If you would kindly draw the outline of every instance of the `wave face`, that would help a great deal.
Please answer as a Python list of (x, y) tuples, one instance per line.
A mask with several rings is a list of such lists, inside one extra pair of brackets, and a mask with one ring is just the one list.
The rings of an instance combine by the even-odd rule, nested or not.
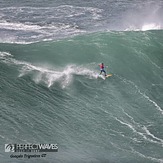
[[(73, 37), (55, 41), (42, 42), (30, 44), (18, 44), (0, 43), (0, 74), (1, 78), (0, 83), (0, 91), (1, 125), (1, 129), (0, 138), (1, 142), (9, 143), (57, 143), (59, 148), (59, 152), (54, 154), (48, 154), (46, 162), (154, 162), (163, 162), (162, 156), (163, 146), (163, 93), (163, 45), (162, 30), (154, 31), (97, 32), (92, 34)], [(99, 71), (98, 64), (102, 62), (109, 67), (105, 69), (107, 72), (114, 75), (106, 79), (98, 77)], [(1, 150), (2, 159), (8, 163), (12, 160)], [(31, 159), (33, 163), (42, 159)], [(21, 158), (18, 162), (22, 162)]]

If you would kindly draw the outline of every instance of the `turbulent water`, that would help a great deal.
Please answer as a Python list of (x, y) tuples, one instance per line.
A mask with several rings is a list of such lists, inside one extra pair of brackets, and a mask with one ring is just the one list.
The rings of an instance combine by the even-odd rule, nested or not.
[[(0, 78), (0, 163), (7, 163), (11, 162), (18, 163), (34, 162), (49, 163), (83, 163), (127, 163), (131, 162), (150, 163), (163, 163), (163, 29), (163, 1), (114, 0), (94, 1), (75, 1), (71, 0), (61, 1), (45, 1), (41, 0), (33, 1), (6, 1), (0, 0)], [(43, 143), (52, 143), (58, 145), (58, 152), (52, 153), (47, 153), (46, 158), (12, 158), (10, 153), (5, 152), (4, 146), (10, 143), (14, 144)], [(102, 76), (98, 76), (100, 71), (98, 64), (102, 62), (106, 65), (107, 74), (112, 74), (112, 76), (106, 79)]]

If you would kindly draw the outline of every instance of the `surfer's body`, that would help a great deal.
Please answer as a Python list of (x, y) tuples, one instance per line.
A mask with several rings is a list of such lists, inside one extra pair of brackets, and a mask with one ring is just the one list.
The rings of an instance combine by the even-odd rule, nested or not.
[(101, 70), (100, 75), (103, 73), (104, 73), (106, 77), (106, 71), (104, 69), (105, 67), (103, 63), (102, 63), (98, 65), (100, 66), (100, 70), (100, 72)]

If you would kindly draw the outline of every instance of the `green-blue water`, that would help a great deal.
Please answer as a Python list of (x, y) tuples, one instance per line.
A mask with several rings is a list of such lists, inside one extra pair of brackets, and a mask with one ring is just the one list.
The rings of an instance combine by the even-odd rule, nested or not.
[[(26, 45), (10, 44), (0, 44), (1, 86), (1, 138), (1, 142), (9, 143), (57, 143), (59, 148), (59, 152), (47, 156), (45, 160), (39, 159), (38, 160), (44, 162), (131, 162), (162, 162), (163, 128), (163, 109), (162, 96), (163, 86), (163, 59), (162, 55), (163, 47), (162, 30), (158, 31), (134, 32), (113, 32), (97, 33), (75, 37), (58, 41), (43, 42)], [(97, 77), (99, 72), (98, 64), (102, 61), (108, 66), (107, 73), (113, 73), (113, 76), (105, 80)], [(1, 148), (1, 156), (3, 160), (11, 161), (7, 154)], [(20, 162), (28, 162), (29, 160), (20, 160)], [(34, 163), (37, 159), (30, 159)]]
[[(144, 0), (143, 2), (135, 0), (131, 1), (127, 0), (119, 1), (107, 0), (81, 1), (65, 0), (61, 1), (53, 0), (22, 1), (16, 0), (11, 2), (0, 0), (0, 96), (0, 163), (78, 163), (163, 163), (163, 43), (163, 23), (162, 19), (163, 11), (163, 5), (161, 0)], [(58, 152), (46, 153), (46, 158), (12, 158), (12, 154), (23, 154), (19, 153), (5, 152), (5, 144), (35, 144), (50, 143), (58, 145)], [(104, 76), (99, 76), (100, 70), (98, 65), (102, 62), (105, 64), (107, 74), (113, 75), (105, 80)], [(41, 154), (36, 152), (27, 154)]]

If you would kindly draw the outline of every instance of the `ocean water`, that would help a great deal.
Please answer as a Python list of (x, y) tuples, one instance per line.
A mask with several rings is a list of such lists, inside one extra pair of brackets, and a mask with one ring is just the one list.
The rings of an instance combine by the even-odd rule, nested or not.
[[(44, 163), (126, 163), (134, 162), (137, 163), (163, 163), (163, 29), (163, 0), (146, 0), (142, 1), (138, 0), (105, 0), (101, 1), (97, 0), (91, 1), (87, 0), (83, 1), (64, 0), (60, 1), (55, 0), (19, 1), (21, 0), (9, 1), (0, 0), (0, 120), (0, 163), (33, 163), (37, 162)], [(11, 158), (11, 153), (5, 152), (5, 144), (29, 144), (33, 144), (50, 143), (58, 145), (58, 152), (46, 153), (46, 158)], [(106, 79), (102, 76), (98, 76), (100, 71), (98, 64), (102, 62), (106, 65), (107, 74), (112, 74), (112, 76)]]

